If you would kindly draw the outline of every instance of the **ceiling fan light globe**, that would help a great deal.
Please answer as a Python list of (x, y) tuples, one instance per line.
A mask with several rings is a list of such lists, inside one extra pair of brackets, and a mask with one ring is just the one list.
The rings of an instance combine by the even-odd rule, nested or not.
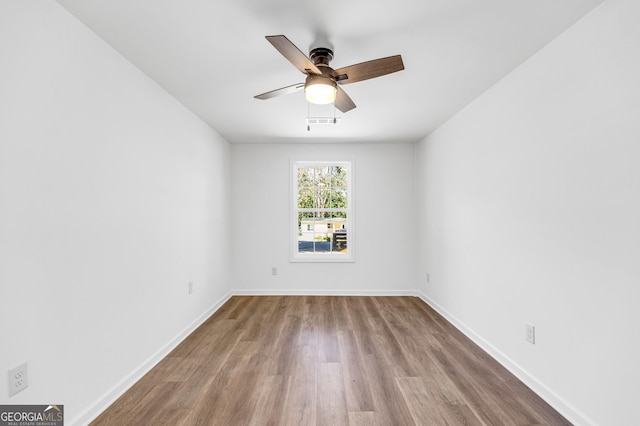
[(335, 82), (327, 79), (310, 79), (305, 85), (305, 94), (308, 102), (316, 104), (328, 104), (334, 102), (336, 97), (337, 89)]

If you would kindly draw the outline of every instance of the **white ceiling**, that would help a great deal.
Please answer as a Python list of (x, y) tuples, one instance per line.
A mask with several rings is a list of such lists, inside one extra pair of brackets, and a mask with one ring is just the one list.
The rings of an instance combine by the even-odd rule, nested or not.
[[(232, 0), (57, 0), (70, 12), (232, 143), (329, 141), (366, 142), (419, 140), (460, 110), (598, 4), (599, 0)], [(304, 81), (304, 75), (297, 70), (266, 41), (264, 35), (284, 34), (306, 54), (311, 47), (330, 43), (334, 50), (333, 69), (382, 57), (402, 54), (405, 71), (342, 86), (358, 107), (345, 114), (335, 112), (343, 120), (336, 126), (314, 126), (307, 132), (306, 116), (334, 116), (332, 106), (309, 106), (300, 92), (268, 100), (254, 100), (253, 95)]]

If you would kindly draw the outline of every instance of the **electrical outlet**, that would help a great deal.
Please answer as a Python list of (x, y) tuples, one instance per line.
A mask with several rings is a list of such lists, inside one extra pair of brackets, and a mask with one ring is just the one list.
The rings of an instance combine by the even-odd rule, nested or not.
[(193, 283), (191, 280), (188, 284), (188, 294), (192, 294), (194, 289)]
[(25, 389), (28, 387), (28, 373), (27, 364), (26, 362), (21, 365), (15, 368), (8, 371), (9, 387), (9, 396), (12, 396)]
[(534, 326), (530, 324), (526, 324), (525, 327), (525, 337), (526, 341), (532, 344), (535, 344), (535, 326)]
[(271, 271), (271, 275), (275, 276), (278, 275), (278, 268), (276, 266), (272, 266)]

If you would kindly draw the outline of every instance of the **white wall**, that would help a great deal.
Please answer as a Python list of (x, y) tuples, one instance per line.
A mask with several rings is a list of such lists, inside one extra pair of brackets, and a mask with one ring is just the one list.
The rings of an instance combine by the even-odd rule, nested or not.
[[(578, 424), (623, 425), (637, 424), (637, 404), (640, 399), (640, 346), (638, 338), (640, 287), (640, 25), (640, 3), (634, 0), (607, 0), (593, 11), (419, 144), (419, 218), (427, 225), (421, 229), (419, 271), (425, 297)], [(537, 339), (535, 346), (524, 341), (525, 322), (536, 325)]]
[[(0, 404), (64, 404), (68, 424), (85, 422), (115, 396), (228, 295), (230, 287), (229, 246), (229, 144), (54, 2), (47, 0), (1, 0), (0, 9), (0, 243)], [(11, 398), (7, 397), (6, 372), (24, 361), (29, 363), (29, 388)], [(195, 293), (188, 295), (188, 281), (194, 281)]]
[[(232, 145), (232, 249), (234, 288), (238, 293), (267, 294), (275, 293), (296, 294), (404, 294), (415, 289), (414, 276), (415, 254), (414, 175), (414, 144), (400, 143), (376, 144), (236, 144)], [(354, 229), (350, 229), (350, 247), (355, 247), (355, 263), (290, 263), (290, 169), (292, 160), (352, 160), (353, 164)], [(271, 276), (271, 266), (277, 267), (279, 275)], [(395, 223), (394, 230), (384, 229), (390, 223)]]

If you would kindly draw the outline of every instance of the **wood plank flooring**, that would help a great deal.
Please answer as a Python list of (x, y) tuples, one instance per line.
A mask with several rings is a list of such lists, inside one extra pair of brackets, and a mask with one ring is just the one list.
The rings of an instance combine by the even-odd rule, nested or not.
[(163, 360), (94, 421), (93, 425), (378, 425), (566, 425), (570, 423), (422, 301), (413, 297), (243, 296), (232, 298)]

